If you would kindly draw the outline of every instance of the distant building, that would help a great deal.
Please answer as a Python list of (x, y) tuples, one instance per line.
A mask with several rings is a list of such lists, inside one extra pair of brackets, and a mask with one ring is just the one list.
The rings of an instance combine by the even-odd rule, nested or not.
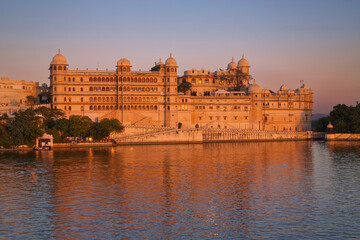
[[(155, 126), (176, 127), (180, 125), (185, 128), (201, 127), (210, 128), (225, 128), (294, 131), (306, 131), (311, 129), (311, 124), (313, 101), (313, 92), (304, 85), (294, 91), (283, 86), (275, 93), (261, 87), (256, 83), (251, 84), (250, 66), (244, 55), (237, 64), (233, 59), (228, 65), (227, 69), (213, 72), (204, 69), (198, 70), (193, 69), (186, 71), (183, 76), (178, 77), (177, 70), (178, 66), (176, 61), (171, 55), (164, 64), (160, 59), (149, 71), (132, 71), (130, 61), (124, 58), (120, 59), (117, 63), (114, 70), (70, 70), (66, 59), (59, 51), (50, 64), (50, 83), (52, 91), (53, 107), (64, 110), (67, 115), (85, 115), (95, 120), (114, 117), (126, 124), (148, 126)], [(191, 89), (185, 93), (178, 93), (178, 85), (184, 82), (192, 83)]]
[(39, 85), (35, 82), (22, 80), (11, 80), (8, 78), (1, 77), (0, 82), (0, 113), (12, 113), (21, 109), (27, 108), (27, 96), (37, 97), (37, 93)]

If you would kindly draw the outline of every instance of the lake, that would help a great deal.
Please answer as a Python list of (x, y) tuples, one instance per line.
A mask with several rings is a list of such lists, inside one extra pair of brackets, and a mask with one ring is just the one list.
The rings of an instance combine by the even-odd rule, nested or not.
[(324, 142), (290, 141), (285, 142), (217, 143), (205, 144), (121, 146), (110, 148), (77, 148), (38, 152), (30, 151), (20, 152), (0, 151), (0, 238), (5, 239), (149, 239), (331, 239), (360, 238), (360, 142)]

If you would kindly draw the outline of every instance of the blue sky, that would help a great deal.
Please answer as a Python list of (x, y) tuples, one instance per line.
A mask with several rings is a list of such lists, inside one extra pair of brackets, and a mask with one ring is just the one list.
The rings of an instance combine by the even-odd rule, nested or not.
[(0, 76), (48, 83), (48, 65), (59, 47), (67, 58), (71, 68), (86, 69), (104, 68), (113, 69), (118, 59), (125, 57), (131, 61), (134, 69), (148, 70), (160, 57), (165, 60), (171, 52), (178, 62), (180, 73), (191, 68), (205, 68), (213, 71), (226, 66), (233, 56), (237, 62), (243, 53), (251, 65), (251, 73), (260, 85), (275, 91), (283, 84), (290, 88), (298, 88), (302, 80), (315, 91), (315, 113), (319, 112), (328, 113), (336, 103), (355, 104), (360, 98), (360, 1), (191, 1), (36, 1), (0, 0)]

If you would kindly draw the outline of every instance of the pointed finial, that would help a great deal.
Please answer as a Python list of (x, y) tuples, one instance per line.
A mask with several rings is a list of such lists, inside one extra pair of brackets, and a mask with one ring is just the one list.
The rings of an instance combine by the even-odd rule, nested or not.
[(244, 54), (243, 52), (242, 58), (244, 59)]
[(161, 58), (159, 58), (159, 62), (161, 62)]
[(234, 58), (232, 56), (232, 62), (234, 62)]
[(170, 53), (170, 57), (172, 57), (172, 53)]
[(60, 54), (60, 47), (58, 50), (58, 54)]

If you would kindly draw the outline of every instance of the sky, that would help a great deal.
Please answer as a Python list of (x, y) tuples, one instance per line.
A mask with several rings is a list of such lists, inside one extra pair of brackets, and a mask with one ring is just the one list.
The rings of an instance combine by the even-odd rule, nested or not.
[(149, 70), (160, 57), (164, 62), (171, 52), (179, 65), (179, 73), (192, 68), (212, 70), (225, 69), (233, 56), (237, 62), (244, 53), (251, 66), (251, 75), (261, 87), (277, 91), (283, 83), (288, 88), (296, 89), (301, 86), (301, 80), (314, 91), (314, 113), (329, 113), (334, 105), (339, 104), (355, 105), (360, 99), (360, 0), (335, 1), (331, 0), (305, 0), (301, 1), (289, 0), (220, 1), (204, 0), (161, 1), (157, 0), (145, 1), (110, 1), (75, 0), (71, 1), (35, 0), (30, 1), (0, 0), (0, 76), (16, 80), (26, 80), (49, 84), (49, 64), (59, 48), (67, 59), (70, 69), (104, 69), (115, 70), (116, 61), (124, 57), (130, 60), (134, 70)]

